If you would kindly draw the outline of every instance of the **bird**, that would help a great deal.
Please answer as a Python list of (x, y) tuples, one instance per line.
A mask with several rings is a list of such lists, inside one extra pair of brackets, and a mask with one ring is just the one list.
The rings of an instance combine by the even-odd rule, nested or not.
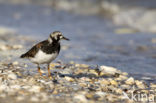
[(59, 54), (61, 46), (60, 47), (60, 42), (61, 40), (65, 40), (69, 41), (69, 39), (64, 36), (63, 35), (60, 31), (55, 31), (51, 33), (50, 34), (47, 40), (42, 41), (35, 45), (29, 50), (25, 53), (20, 56), (20, 58), (26, 58), (28, 59), (33, 63), (37, 64), (38, 71), (41, 76), (42, 76), (42, 73), (40, 69), (40, 64), (47, 64), (48, 74), (49, 77), (51, 77), (50, 67), (50, 63), (54, 60), (56, 59), (56, 58)]

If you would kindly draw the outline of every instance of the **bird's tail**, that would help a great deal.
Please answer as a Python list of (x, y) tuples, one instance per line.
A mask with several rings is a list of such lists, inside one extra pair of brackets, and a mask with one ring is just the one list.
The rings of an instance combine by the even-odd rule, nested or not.
[(26, 58), (26, 54), (23, 54), (19, 57), (22, 58)]

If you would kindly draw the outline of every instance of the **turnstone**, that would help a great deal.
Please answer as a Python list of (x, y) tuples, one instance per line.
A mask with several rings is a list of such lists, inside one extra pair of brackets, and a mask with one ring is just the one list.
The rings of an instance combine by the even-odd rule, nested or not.
[(21, 55), (20, 57), (23, 58), (27, 58), (32, 62), (36, 64), (37, 64), (38, 70), (38, 71), (40, 74), (41, 76), (42, 74), (40, 70), (40, 64), (47, 64), (48, 72), (48, 76), (51, 76), (50, 67), (50, 62), (54, 60), (58, 55), (60, 51), (60, 40), (64, 39), (65, 40), (69, 40), (68, 38), (64, 37), (60, 31), (53, 31), (55, 32), (51, 33), (48, 39), (41, 42), (40, 42), (34, 46), (27, 52), (26, 53)]

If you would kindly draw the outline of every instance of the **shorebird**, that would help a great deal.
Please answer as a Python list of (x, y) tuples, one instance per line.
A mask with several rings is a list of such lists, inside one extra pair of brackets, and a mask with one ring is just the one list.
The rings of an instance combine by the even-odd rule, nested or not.
[(40, 42), (34, 46), (27, 52), (26, 53), (21, 55), (20, 57), (23, 58), (27, 58), (32, 62), (36, 64), (37, 64), (38, 70), (38, 71), (40, 74), (41, 76), (42, 74), (42, 73), (40, 69), (40, 64), (47, 64), (48, 74), (49, 78), (51, 76), (50, 67), (51, 60), (52, 62), (58, 55), (60, 51), (60, 40), (69, 40), (68, 38), (64, 37), (60, 31), (55, 31), (51, 33), (48, 39)]

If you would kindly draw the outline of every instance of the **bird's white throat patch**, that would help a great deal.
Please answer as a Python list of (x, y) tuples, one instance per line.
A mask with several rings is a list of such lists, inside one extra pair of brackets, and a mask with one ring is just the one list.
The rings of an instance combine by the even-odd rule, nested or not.
[(48, 39), (49, 43), (52, 43), (53, 42), (50, 36)]
[(49, 63), (55, 59), (58, 55), (57, 51), (56, 53), (48, 54), (44, 53), (43, 51), (39, 50), (37, 54), (36, 54), (34, 58), (30, 58), (30, 59), (33, 63), (40, 64)]

